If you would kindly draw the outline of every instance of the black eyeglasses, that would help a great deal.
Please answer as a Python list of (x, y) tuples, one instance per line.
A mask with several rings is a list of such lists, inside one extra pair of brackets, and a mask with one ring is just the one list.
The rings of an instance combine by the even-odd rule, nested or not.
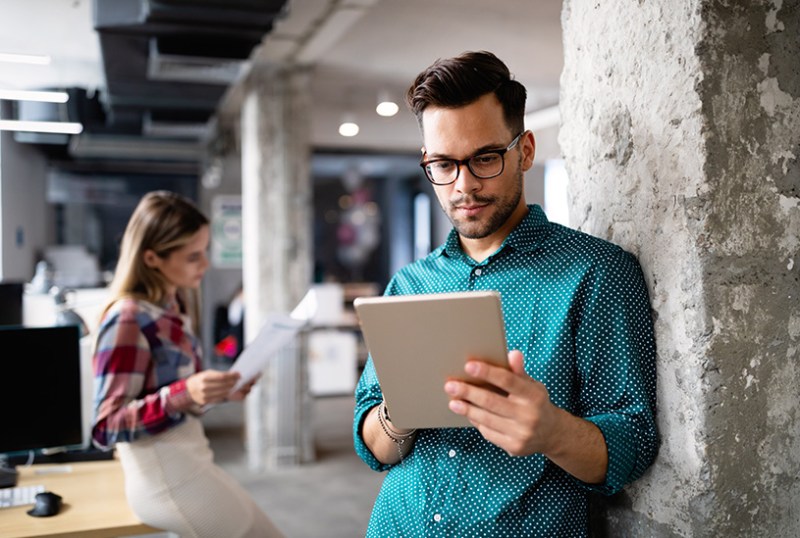
[(474, 177), (481, 179), (488, 179), (499, 176), (504, 170), (504, 155), (516, 146), (524, 131), (518, 134), (506, 148), (483, 151), (463, 160), (442, 158), (438, 159), (423, 160), (420, 164), (430, 182), (436, 185), (447, 185), (456, 181), (460, 172), (461, 165), (466, 165)]

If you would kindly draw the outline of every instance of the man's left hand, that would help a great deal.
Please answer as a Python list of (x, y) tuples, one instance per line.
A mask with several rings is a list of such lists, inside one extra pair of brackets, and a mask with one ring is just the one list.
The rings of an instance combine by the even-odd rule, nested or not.
[(511, 370), (478, 360), (469, 360), (465, 366), (465, 371), (472, 379), (487, 383), (499, 389), (505, 394), (462, 380), (449, 380), (445, 385), (445, 390), (451, 398), (449, 406), (453, 412), (466, 416), (487, 440), (514, 456), (525, 456), (537, 453), (547, 453), (553, 441), (557, 436), (559, 423), (558, 417), (559, 409), (551, 403), (547, 389), (544, 385), (531, 377), (524, 370), (522, 352), (515, 350), (507, 354)]

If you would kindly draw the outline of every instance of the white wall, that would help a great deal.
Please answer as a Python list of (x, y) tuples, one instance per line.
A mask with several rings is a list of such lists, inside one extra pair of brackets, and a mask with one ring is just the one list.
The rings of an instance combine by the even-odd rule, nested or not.
[(17, 143), (10, 132), (1, 132), (0, 137), (0, 280), (21, 280), (28, 281), (32, 278), (37, 257), (44, 246), (53, 243), (55, 238), (54, 217), (51, 207), (46, 203), (46, 183), (47, 165), (43, 154), (33, 146)]

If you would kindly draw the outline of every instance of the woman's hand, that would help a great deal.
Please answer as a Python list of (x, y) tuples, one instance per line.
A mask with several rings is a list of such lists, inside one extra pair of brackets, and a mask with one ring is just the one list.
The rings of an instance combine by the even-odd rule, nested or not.
[(201, 406), (209, 404), (213, 404), (222, 402), (228, 399), (230, 391), (234, 387), (240, 376), (239, 372), (229, 372), (214, 370), (205, 370), (194, 374), (187, 378), (186, 385), (190, 396), (195, 403)]
[(233, 401), (240, 401), (244, 399), (250, 392), (252, 388), (260, 378), (261, 373), (254, 378), (250, 381), (244, 384), (240, 389), (233, 393), (228, 397), (228, 400)]

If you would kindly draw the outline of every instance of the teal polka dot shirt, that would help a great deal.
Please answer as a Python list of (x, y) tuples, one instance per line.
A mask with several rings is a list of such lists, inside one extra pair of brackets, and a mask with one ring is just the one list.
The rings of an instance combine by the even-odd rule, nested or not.
[(366, 534), (370, 537), (580, 537), (589, 535), (588, 498), (592, 490), (609, 496), (640, 476), (654, 460), (659, 443), (655, 420), (655, 348), (649, 298), (640, 267), (634, 256), (608, 242), (548, 221), (540, 206), (530, 205), (528, 214), (493, 255), (478, 264), (462, 251), (454, 229), (444, 244), (423, 259), (401, 269), (388, 284), (385, 295), (417, 294), (475, 290), (497, 290), (501, 294), (508, 348), (523, 351), (526, 372), (546, 386), (554, 404), (599, 426), (610, 452), (606, 482), (597, 486), (580, 482), (539, 454), (516, 458), (485, 440), (475, 428), (420, 429), (411, 452), (401, 463), (386, 466), (375, 460), (358, 431), (369, 410), (382, 401), (380, 386), (370, 357), (355, 390), (354, 439), (356, 453), (375, 471), (388, 471), (376, 500)]

